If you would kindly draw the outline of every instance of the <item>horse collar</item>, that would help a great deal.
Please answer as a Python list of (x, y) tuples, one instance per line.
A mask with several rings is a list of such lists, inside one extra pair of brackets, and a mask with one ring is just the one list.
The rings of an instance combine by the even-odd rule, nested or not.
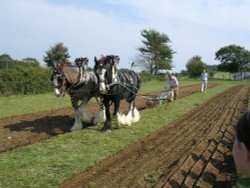
[(83, 85), (86, 81), (87, 80), (80, 79), (77, 83), (72, 85), (70, 88), (71, 89), (76, 89)]

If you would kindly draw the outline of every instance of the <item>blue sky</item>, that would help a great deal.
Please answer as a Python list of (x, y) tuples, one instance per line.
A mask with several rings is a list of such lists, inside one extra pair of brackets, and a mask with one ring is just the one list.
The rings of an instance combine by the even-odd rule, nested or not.
[(129, 68), (131, 63), (135, 58), (138, 53), (137, 47), (142, 46), (142, 38), (140, 34), (141, 30), (151, 28), (167, 35), (172, 42), (170, 44), (175, 53), (173, 59), (173, 72), (178, 72), (181, 70), (185, 70), (187, 61), (194, 56), (199, 55), (205, 63), (210, 65), (219, 64), (219, 61), (214, 60), (216, 51), (225, 46), (232, 44), (240, 45), (250, 51), (250, 27), (248, 19), (250, 18), (250, 1), (246, 0), (145, 0), (138, 1), (130, 0), (93, 0), (89, 1), (71, 0), (0, 0), (0, 54), (6, 53), (15, 59), (22, 59), (28, 57), (36, 58), (43, 65), (43, 57), (46, 51), (57, 42), (62, 42), (68, 49), (71, 56), (70, 60), (72, 61), (77, 57), (84, 56), (90, 59), (89, 67), (93, 67), (93, 60), (94, 56), (98, 57), (102, 54), (115, 54), (120, 56), (121, 61), (119, 67), (122, 68)]

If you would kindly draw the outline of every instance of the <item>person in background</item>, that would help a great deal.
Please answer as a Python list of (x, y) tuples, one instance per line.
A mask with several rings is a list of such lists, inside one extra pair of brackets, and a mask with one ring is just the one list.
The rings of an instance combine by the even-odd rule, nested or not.
[(208, 72), (207, 74), (206, 70), (203, 70), (202, 74), (201, 72), (201, 91), (202, 93), (206, 93), (207, 89), (208, 76)]
[(242, 174), (248, 177), (250, 177), (250, 111), (248, 110), (242, 115), (238, 122), (236, 126), (236, 134), (233, 146), (233, 152), (232, 150), (234, 161), (236, 165), (237, 170)]
[(171, 98), (170, 100), (172, 101), (177, 99), (178, 93), (178, 89), (179, 83), (176, 77), (172, 74), (168, 73), (167, 76), (166, 85), (165, 89), (169, 88), (173, 93), (172, 92)]

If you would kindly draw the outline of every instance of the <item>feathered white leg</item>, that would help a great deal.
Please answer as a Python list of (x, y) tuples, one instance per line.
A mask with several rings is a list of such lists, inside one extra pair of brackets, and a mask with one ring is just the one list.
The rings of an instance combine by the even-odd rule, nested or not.
[(77, 108), (74, 109), (75, 115), (75, 122), (71, 129), (71, 131), (79, 130), (82, 129), (83, 126), (82, 121), (89, 122), (91, 122), (92, 118), (91, 116), (90, 118), (91, 115), (83, 110), (88, 101), (88, 99), (87, 101), (86, 99), (82, 101), (81, 105)]
[(83, 110), (82, 112), (81, 110), (81, 120), (82, 122), (91, 123), (93, 118), (93, 115), (89, 112)]
[(81, 115), (79, 110), (78, 109), (74, 109), (75, 115), (75, 120), (74, 124), (71, 129), (71, 131), (74, 131), (82, 129), (83, 126), (81, 120)]
[(140, 114), (136, 107), (135, 107), (132, 113), (132, 123), (135, 123), (139, 121), (140, 119)]
[(96, 117), (95, 118), (93, 122), (96, 126), (97, 125), (101, 123), (106, 121), (106, 119), (105, 108), (104, 110), (100, 110)]
[(118, 112), (117, 115), (117, 120), (118, 126), (124, 125), (128, 125), (127, 120), (127, 116), (124, 114), (122, 114)]
[(100, 111), (99, 112), (95, 118), (93, 122), (95, 125), (99, 124), (106, 121), (106, 116), (105, 107), (103, 103), (103, 98), (101, 97), (96, 97), (96, 100), (100, 107)]
[(136, 107), (132, 110), (131, 109), (127, 115), (127, 124), (130, 125), (133, 123), (135, 123), (139, 121), (140, 119), (140, 114)]

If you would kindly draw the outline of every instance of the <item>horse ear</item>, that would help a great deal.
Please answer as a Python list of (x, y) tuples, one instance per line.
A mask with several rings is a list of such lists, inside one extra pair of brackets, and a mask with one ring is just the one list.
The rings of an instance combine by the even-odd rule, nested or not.
[(118, 65), (120, 61), (120, 57), (118, 55), (116, 56), (115, 56), (114, 60), (115, 58), (115, 64)]
[(108, 60), (111, 66), (114, 66), (115, 64), (115, 60), (113, 55), (108, 55), (107, 58), (108, 56)]
[(89, 59), (86, 57), (84, 59), (83, 57), (84, 66), (85, 71), (87, 68)]
[(94, 60), (94, 62), (97, 63), (97, 59), (95, 55)]
[(75, 65), (76, 63), (77, 67), (82, 67), (83, 63), (83, 58), (76, 58), (75, 61)]
[(86, 56), (84, 59), (83, 57), (84, 64), (87, 65), (88, 65), (89, 60)]

